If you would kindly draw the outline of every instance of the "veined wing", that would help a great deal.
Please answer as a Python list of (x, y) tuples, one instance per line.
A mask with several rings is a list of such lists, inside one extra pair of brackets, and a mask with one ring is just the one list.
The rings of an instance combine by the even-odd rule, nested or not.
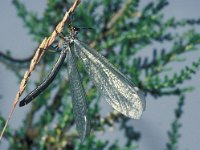
[(78, 40), (74, 39), (76, 55), (80, 57), (90, 77), (93, 81), (95, 85), (100, 92), (105, 98), (112, 107), (123, 114), (127, 116), (135, 119), (139, 119), (142, 114), (142, 113), (145, 108), (145, 100), (143, 92), (138, 89), (133, 83), (118, 70), (101, 55), (95, 51), (90, 48), (86, 45)]
[(89, 133), (90, 129), (90, 122), (89, 118), (87, 114), (87, 100), (85, 91), (81, 82), (81, 78), (78, 71), (76, 64), (75, 59), (73, 52), (70, 51), (72, 50), (69, 50), (68, 55), (68, 73), (69, 77), (70, 87), (72, 98), (73, 107), (73, 111), (75, 119), (76, 127), (79, 133), (81, 140), (83, 141), (86, 135)]

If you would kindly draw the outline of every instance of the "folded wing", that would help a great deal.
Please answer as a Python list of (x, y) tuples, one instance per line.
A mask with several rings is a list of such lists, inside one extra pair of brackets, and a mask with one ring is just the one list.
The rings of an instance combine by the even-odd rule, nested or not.
[(131, 81), (118, 70), (101, 55), (95, 51), (90, 48), (86, 45), (78, 40), (75, 39), (74, 42), (75, 50), (76, 54), (82, 61), (91, 79), (94, 83), (97, 88), (100, 92), (105, 98), (112, 107), (126, 116), (136, 119), (139, 119), (142, 114), (142, 113), (145, 108), (145, 100), (143, 92), (138, 89)]
[(87, 100), (85, 91), (81, 82), (81, 80), (76, 64), (74, 56), (74, 55), (69, 49), (68, 56), (68, 73), (70, 85), (70, 89), (72, 97), (73, 110), (75, 119), (76, 127), (79, 133), (81, 140), (83, 141), (86, 135), (89, 133), (90, 129), (90, 123), (89, 118), (87, 114)]

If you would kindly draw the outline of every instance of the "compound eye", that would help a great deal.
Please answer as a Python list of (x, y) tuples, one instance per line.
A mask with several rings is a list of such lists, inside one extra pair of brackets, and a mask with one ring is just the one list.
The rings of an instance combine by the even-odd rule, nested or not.
[(80, 31), (80, 28), (76, 27), (73, 29), (77, 32)]

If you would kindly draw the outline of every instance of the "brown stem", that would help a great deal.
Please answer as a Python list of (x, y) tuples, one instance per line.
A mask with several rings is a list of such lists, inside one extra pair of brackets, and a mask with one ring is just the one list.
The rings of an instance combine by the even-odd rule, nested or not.
[(32, 60), (30, 65), (29, 70), (26, 71), (20, 85), (19, 90), (16, 95), (15, 99), (13, 103), (13, 106), (2, 131), (0, 135), (0, 141), (2, 138), (3, 134), (10, 119), (14, 111), (19, 100), (19, 99), (23, 93), (27, 84), (28, 80), (36, 66), (40, 60), (45, 51), (54, 41), (57, 35), (62, 32), (63, 29), (65, 24), (69, 17), (75, 10), (81, 1), (82, 0), (76, 0), (72, 7), (66, 12), (63, 18), (58, 24), (52, 33), (50, 37), (45, 37), (40, 45), (36, 51), (36, 52)]

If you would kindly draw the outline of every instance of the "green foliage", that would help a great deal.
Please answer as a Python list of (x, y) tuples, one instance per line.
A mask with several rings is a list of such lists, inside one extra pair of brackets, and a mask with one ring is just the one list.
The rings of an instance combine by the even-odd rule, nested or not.
[[(140, 2), (139, 0), (117, 0), (113, 1), (105, 0), (101, 1), (97, 0), (91, 1), (83, 1), (78, 7), (73, 15), (74, 20), (73, 25), (84, 27), (91, 27), (96, 30), (86, 31), (80, 34), (80, 38), (97, 50), (104, 51), (106, 57), (126, 74), (130, 76), (134, 83), (148, 95), (152, 95), (157, 98), (170, 95), (176, 95), (179, 100), (178, 107), (175, 111), (175, 118), (168, 133), (169, 139), (167, 143), (167, 150), (178, 149), (178, 141), (180, 137), (180, 130), (181, 125), (180, 120), (183, 112), (184, 98), (185, 93), (191, 91), (194, 87), (184, 87), (180, 86), (187, 80), (191, 79), (192, 75), (196, 73), (200, 65), (200, 58), (188, 66), (184, 66), (183, 63), (187, 58), (185, 54), (198, 51), (198, 47), (200, 43), (200, 34), (195, 31), (192, 27), (200, 24), (200, 20), (189, 19), (179, 20), (175, 19), (175, 17), (164, 19), (162, 10), (170, 3), (166, 0), (159, 0), (148, 3), (140, 10), (138, 6)], [(87, 137), (83, 144), (80, 144), (79, 138), (74, 128), (74, 122), (72, 112), (71, 98), (69, 93), (67, 80), (63, 81), (63, 77), (59, 74), (53, 84), (31, 104), (31, 108), (24, 121), (24, 125), (18, 131), (12, 131), (9, 127), (4, 135), (10, 144), (10, 149), (89, 149), (130, 150), (137, 149), (137, 142), (141, 137), (140, 133), (135, 131), (133, 126), (128, 125), (129, 119), (113, 112), (103, 118), (100, 114), (99, 96), (93, 86), (88, 86), (89, 81), (88, 77), (80, 65), (84, 85), (87, 89), (87, 93), (89, 101), (89, 112), (92, 119), (92, 131), (91, 135)], [(39, 42), (46, 36), (48, 36), (57, 23), (61, 20), (65, 11), (72, 5), (71, 1), (63, 0), (48, 0), (42, 17), (40, 17), (34, 12), (29, 11), (23, 3), (19, 0), (13, 0), (13, 3), (16, 8), (18, 15), (23, 21), (25, 26), (34, 40)], [(120, 123), (120, 129), (124, 131), (126, 142), (124, 146), (119, 145), (118, 141), (112, 142), (105, 140), (99, 140), (94, 133), (99, 132), (104, 132), (106, 126), (111, 127), (117, 123)], [(12, 59), (10, 55), (4, 55), (0, 52), (0, 61), (9, 66), (19, 78), (20, 80), (24, 70), (20, 71), (24, 65), (29, 64), (30, 59), (26, 59), (22, 60)], [(153, 45), (155, 43), (163, 44), (170, 43), (172, 47), (168, 50), (164, 48), (160, 50), (156, 49), (151, 51), (153, 58), (137, 56), (138, 52), (146, 50), (147, 46)], [(41, 79), (38, 83), (42, 81), (52, 65), (55, 56), (51, 54), (46, 54), (42, 60), (41, 64)], [(174, 71), (173, 68), (176, 63), (183, 68), (179, 71)], [(4, 124), (5, 118), (0, 117), (0, 128)], [(176, 31), (178, 30), (186, 27), (190, 29), (184, 32)], [(65, 29), (63, 34), (67, 34)], [(53, 95), (51, 91), (56, 91)]]
[(180, 132), (179, 130), (181, 127), (182, 126), (180, 122), (180, 119), (183, 113), (183, 109), (185, 98), (182, 94), (182, 97), (181, 95), (178, 103), (178, 107), (176, 108), (174, 114), (175, 112), (175, 119), (172, 123), (171, 126), (171, 130), (169, 131), (168, 132), (169, 141), (166, 146), (167, 146), (167, 150), (178, 150), (178, 141), (181, 136), (179, 132)]

